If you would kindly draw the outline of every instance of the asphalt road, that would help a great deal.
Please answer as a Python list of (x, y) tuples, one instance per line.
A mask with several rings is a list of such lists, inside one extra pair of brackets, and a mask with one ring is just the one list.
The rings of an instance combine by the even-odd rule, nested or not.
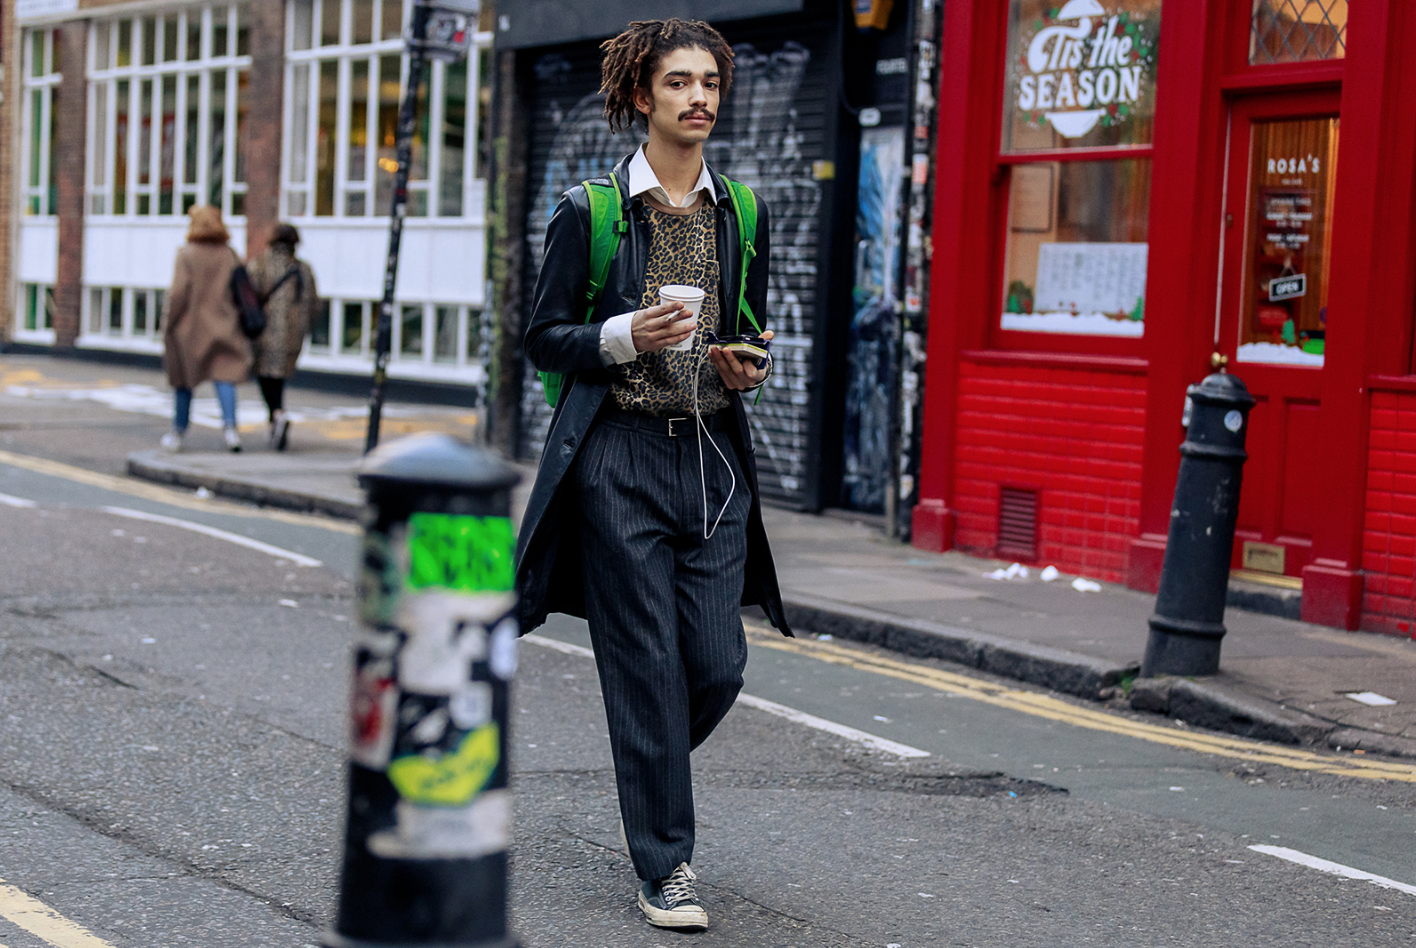
[[(747, 695), (694, 760), (700, 824), (696, 863), (713, 928), (693, 937), (649, 929), (634, 906), (635, 879), (618, 841), (614, 787), (597, 681), (582, 625), (562, 618), (525, 643), (514, 699), (513, 927), (527, 946), (703, 946), (1416, 945), (1416, 770), (1343, 755), (1309, 754), (1196, 732), (935, 664), (831, 642), (791, 641), (753, 629)], [(355, 627), (352, 577), (358, 538), (349, 524), (241, 508), (7, 453), (0, 461), (0, 841), (0, 943), (9, 948), (130, 946), (316, 945), (334, 909), (343, 811), (345, 674)], [(763, 711), (764, 700), (916, 750), (912, 757)], [(1248, 848), (1276, 846), (1396, 881), (1397, 889), (1339, 876)]]

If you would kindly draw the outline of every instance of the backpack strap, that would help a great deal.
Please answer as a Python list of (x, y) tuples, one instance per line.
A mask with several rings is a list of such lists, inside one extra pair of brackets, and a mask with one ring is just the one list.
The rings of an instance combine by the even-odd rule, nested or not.
[(724, 177), (734, 209), (742, 255), (738, 306), (739, 320), (744, 314), (755, 331), (760, 334), (762, 329), (751, 307), (745, 299), (747, 273), (751, 260), (756, 256), (755, 243), (757, 220), (757, 206), (755, 196), (748, 186)]
[[(591, 216), (590, 225), (589, 278), (586, 294), (585, 322), (589, 323), (606, 284), (610, 266), (618, 250), (621, 238), (628, 231), (628, 222), (624, 218), (622, 193), (616, 175), (610, 171), (608, 185), (589, 180), (582, 182), (587, 194)], [(558, 404), (565, 377), (562, 373), (542, 371), (539, 374), (547, 402), (553, 407)]]

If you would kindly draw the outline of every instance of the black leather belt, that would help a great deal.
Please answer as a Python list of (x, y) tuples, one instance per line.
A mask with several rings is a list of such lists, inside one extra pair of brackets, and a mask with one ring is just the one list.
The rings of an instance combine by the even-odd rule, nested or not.
[[(634, 430), (654, 433), (670, 437), (680, 437), (693, 434), (697, 427), (693, 415), (675, 416), (656, 416), (613, 408), (607, 408), (601, 412), (602, 421)], [(728, 408), (702, 418), (709, 431), (727, 430), (734, 421), (733, 410)]]

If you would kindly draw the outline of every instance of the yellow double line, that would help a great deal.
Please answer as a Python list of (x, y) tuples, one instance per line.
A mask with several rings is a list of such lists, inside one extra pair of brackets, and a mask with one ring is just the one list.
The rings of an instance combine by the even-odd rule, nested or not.
[(898, 679), (976, 701), (1083, 728), (1131, 737), (1149, 742), (1249, 762), (1267, 763), (1295, 769), (1342, 776), (1416, 783), (1416, 766), (1325, 755), (1238, 738), (1181, 730), (1172, 727), (1137, 722), (1118, 715), (1077, 706), (1047, 695), (1000, 685), (991, 682), (817, 640), (784, 638), (775, 632), (753, 626), (752, 641), (755, 645)]

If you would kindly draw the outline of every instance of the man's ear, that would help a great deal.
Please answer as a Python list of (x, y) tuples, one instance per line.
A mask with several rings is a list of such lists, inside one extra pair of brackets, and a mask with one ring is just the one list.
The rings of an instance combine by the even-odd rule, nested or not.
[(640, 86), (635, 86), (632, 97), (632, 100), (637, 110), (646, 116), (651, 114), (653, 110), (653, 101), (649, 91)]

